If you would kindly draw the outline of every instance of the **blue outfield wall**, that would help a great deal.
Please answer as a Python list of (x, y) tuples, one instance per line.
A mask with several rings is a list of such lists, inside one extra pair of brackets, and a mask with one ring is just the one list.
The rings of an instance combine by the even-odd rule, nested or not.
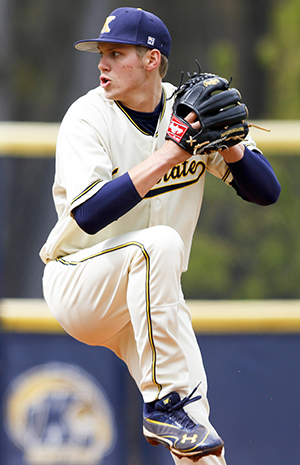
[(249, 335), (197, 336), (202, 351), (209, 381), (209, 398), (211, 405), (211, 420), (225, 440), (227, 465), (269, 465), (296, 464), (300, 463), (300, 400), (299, 396), (300, 388), (300, 335), (262, 335)]
[[(87, 346), (62, 333), (52, 334), (6, 331), (1, 332), (1, 406), (0, 465), (99, 465), (169, 465), (174, 464), (168, 453), (162, 446), (154, 447), (149, 445), (142, 435), (141, 413), (142, 409), (141, 398), (124, 364), (108, 349)], [(209, 381), (209, 398), (211, 406), (211, 420), (225, 441), (227, 465), (276, 465), (300, 463), (300, 334), (197, 334)]]

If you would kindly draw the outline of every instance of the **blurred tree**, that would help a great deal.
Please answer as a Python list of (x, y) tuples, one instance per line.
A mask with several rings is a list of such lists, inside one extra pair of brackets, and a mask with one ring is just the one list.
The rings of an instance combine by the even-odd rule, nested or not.
[(300, 91), (299, 87), (300, 77), (300, 56), (299, 52), (300, 34), (300, 4), (299, 0), (281, 0), (272, 5), (269, 16), (268, 32), (258, 44), (257, 53), (262, 66), (266, 70), (267, 78), (267, 87), (268, 93), (265, 106), (265, 117), (285, 119), (298, 119), (300, 115)]
[(52, 2), (35, 0), (28, 1), (20, 0), (15, 0), (15, 5), (13, 13), (13, 21), (11, 21), (12, 33), (12, 63), (10, 81), (10, 91), (13, 108), (13, 118), (22, 121), (59, 121), (63, 115), (59, 103), (67, 105), (66, 98), (71, 75), (72, 55), (66, 48), (65, 44), (72, 44), (73, 32), (78, 26), (83, 6), (81, 0), (74, 0), (70, 9), (70, 2), (63, 0), (55, 3), (55, 8)]
[(212, 63), (214, 63), (214, 68), (216, 71), (216, 73), (229, 79), (232, 75), (234, 78), (234, 82), (239, 81), (239, 75), (238, 56), (239, 52), (237, 46), (233, 41), (227, 40), (221, 40), (223, 41), (213, 43), (210, 49), (210, 55)]
[(237, 197), (233, 189), (229, 188), (212, 176), (207, 176), (205, 197), (202, 211), (196, 233), (188, 272), (183, 275), (183, 288), (187, 298), (206, 299), (253, 299), (300, 298), (300, 238), (299, 234), (300, 222), (299, 210), (300, 188), (297, 174), (300, 169), (300, 158), (296, 156), (272, 157), (272, 164), (282, 186), (282, 193), (276, 205), (263, 207), (246, 202)]
[(9, 91), (10, 89), (10, 80), (12, 73), (12, 69), (11, 65), (12, 61), (12, 24), (6, 19), (13, 14), (13, 2), (9, 0), (1, 0), (0, 3), (0, 60), (1, 64), (0, 71), (0, 120), (8, 120), (12, 118), (11, 107), (12, 98)]

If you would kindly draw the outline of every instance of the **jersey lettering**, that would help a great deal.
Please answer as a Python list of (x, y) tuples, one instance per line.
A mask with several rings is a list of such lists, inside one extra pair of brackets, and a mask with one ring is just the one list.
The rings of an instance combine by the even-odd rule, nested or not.
[[(186, 188), (195, 184), (200, 180), (205, 171), (206, 164), (202, 161), (197, 162), (193, 159), (187, 167), (187, 160), (180, 165), (173, 167), (171, 171), (164, 176), (157, 184), (161, 183), (163, 180), (163, 185), (159, 187), (154, 187), (146, 194), (145, 198), (151, 198), (170, 192), (181, 189)], [(167, 182), (171, 180), (176, 180), (176, 181), (182, 177), (187, 177), (188, 174), (193, 174), (192, 178), (178, 182)]]
[(194, 160), (190, 161), (184, 161), (182, 164), (174, 166), (162, 179), (157, 182), (158, 185), (162, 180), (167, 183), (170, 179), (174, 180), (182, 178), (180, 177), (185, 177), (189, 175), (190, 174), (194, 175), (196, 174), (199, 167), (201, 168), (201, 175), (202, 175), (205, 169), (205, 165), (203, 161), (197, 161)]

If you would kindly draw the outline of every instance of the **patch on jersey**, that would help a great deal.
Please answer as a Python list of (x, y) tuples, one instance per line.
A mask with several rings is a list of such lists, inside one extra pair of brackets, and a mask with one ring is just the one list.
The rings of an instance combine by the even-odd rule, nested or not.
[(188, 128), (188, 126), (184, 124), (174, 116), (173, 116), (171, 120), (168, 128), (167, 133), (172, 139), (179, 143), (182, 139), (184, 135)]
[(109, 26), (109, 23), (115, 19), (117, 17), (115, 16), (110, 16), (106, 18), (104, 25), (101, 31), (101, 33), (109, 33), (111, 30)]

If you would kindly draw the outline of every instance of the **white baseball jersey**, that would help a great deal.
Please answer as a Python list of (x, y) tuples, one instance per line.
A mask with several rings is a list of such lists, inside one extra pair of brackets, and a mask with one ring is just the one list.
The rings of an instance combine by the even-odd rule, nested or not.
[[(157, 225), (167, 225), (173, 228), (180, 234), (185, 246), (184, 270), (187, 268), (193, 234), (198, 218), (202, 201), (205, 176), (206, 170), (230, 184), (232, 176), (222, 156), (218, 153), (192, 156), (185, 162), (172, 168), (151, 190), (142, 201), (122, 217), (94, 235), (88, 235), (80, 228), (70, 214), (71, 210), (93, 196), (107, 182), (123, 174), (148, 157), (164, 144), (166, 131), (170, 120), (173, 99), (168, 100), (175, 87), (168, 83), (163, 83), (164, 104), (154, 137), (140, 130), (119, 104), (106, 98), (102, 87), (97, 87), (80, 98), (70, 107), (63, 120), (58, 134), (56, 160), (56, 174), (53, 189), (54, 200), (58, 216), (58, 220), (41, 251), (41, 258), (46, 263), (51, 260), (62, 257), (94, 245), (108, 238)], [(254, 142), (248, 139), (247, 147), (255, 146)]]

